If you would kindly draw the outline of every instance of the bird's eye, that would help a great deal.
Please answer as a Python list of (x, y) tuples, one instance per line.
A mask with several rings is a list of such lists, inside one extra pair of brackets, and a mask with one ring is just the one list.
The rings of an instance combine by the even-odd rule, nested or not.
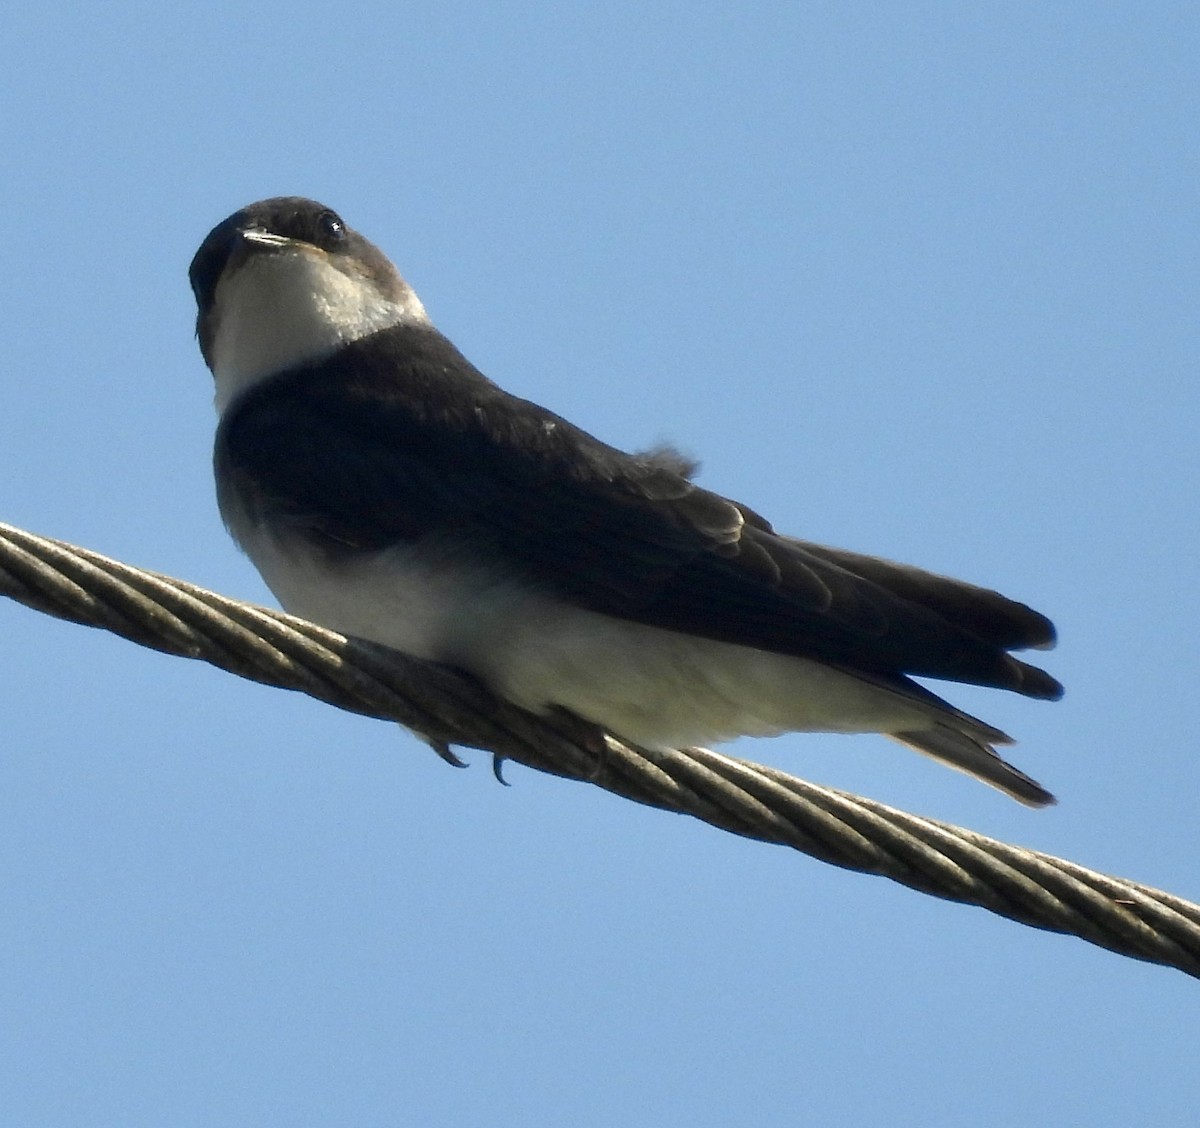
[(331, 211), (324, 211), (318, 219), (318, 228), (323, 240), (329, 243), (339, 243), (346, 238), (346, 228), (343, 222), (337, 214)]

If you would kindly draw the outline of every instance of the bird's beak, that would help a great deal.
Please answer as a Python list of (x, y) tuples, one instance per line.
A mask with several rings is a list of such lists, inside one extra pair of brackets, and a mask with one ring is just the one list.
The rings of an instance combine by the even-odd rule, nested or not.
[(295, 241), (287, 237), (266, 231), (260, 228), (251, 228), (240, 231), (242, 239), (248, 242), (268, 247), (283, 247), (292, 245)]

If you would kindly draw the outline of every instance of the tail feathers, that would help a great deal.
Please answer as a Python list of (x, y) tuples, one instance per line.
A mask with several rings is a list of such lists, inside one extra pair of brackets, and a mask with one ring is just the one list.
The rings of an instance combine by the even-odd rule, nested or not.
[[(1034, 780), (1004, 760), (983, 740), (944, 723), (930, 728), (888, 734), (896, 740), (957, 770), (961, 771), (997, 788), (1023, 804), (1033, 807), (1043, 807), (1056, 803), (1055, 797)], [(991, 737), (999, 742), (1008, 742), (1002, 733)]]

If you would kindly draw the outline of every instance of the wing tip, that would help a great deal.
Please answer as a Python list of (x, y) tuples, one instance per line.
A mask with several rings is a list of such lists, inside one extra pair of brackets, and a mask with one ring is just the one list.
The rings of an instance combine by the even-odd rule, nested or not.
[(1010, 659), (1017, 671), (1017, 683), (1013, 688), (1022, 695), (1032, 698), (1051, 701), (1058, 701), (1064, 696), (1065, 690), (1061, 682), (1040, 668), (1014, 659)]

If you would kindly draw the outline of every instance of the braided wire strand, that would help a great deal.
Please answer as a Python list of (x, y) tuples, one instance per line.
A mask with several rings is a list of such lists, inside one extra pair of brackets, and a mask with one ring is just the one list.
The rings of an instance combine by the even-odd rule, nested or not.
[(177, 579), (132, 567), (100, 554), (0, 523), (0, 593), (53, 616), (104, 629), (163, 652), (201, 660), (254, 681), (302, 692), (347, 711), (398, 722), (413, 730), (454, 763), (450, 745), (479, 748), (545, 772), (594, 784), (625, 798), (694, 817), (741, 836), (788, 846), (839, 867), (884, 876), (926, 894), (979, 906), (1026, 925), (1077, 936), (1123, 955), (1171, 966), (1200, 979), (1200, 905), (1146, 885), (1100, 873), (1061, 858), (999, 841), (957, 826), (900, 811), (870, 799), (813, 784), (770, 767), (703, 749), (652, 752), (629, 746), (565, 712), (538, 717), (494, 697), (468, 676), (264, 607), (237, 601)]

